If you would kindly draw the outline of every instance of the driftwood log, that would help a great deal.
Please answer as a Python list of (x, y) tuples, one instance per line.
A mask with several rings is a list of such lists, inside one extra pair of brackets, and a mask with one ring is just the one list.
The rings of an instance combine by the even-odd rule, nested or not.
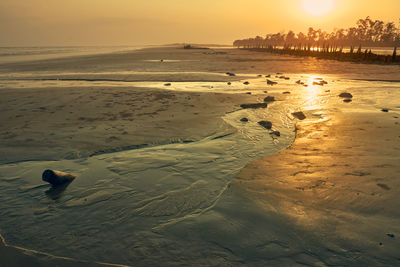
[(44, 171), (42, 175), (42, 180), (47, 182), (54, 186), (57, 186), (69, 183), (73, 181), (76, 177), (76, 175), (60, 171), (47, 169), (47, 170)]

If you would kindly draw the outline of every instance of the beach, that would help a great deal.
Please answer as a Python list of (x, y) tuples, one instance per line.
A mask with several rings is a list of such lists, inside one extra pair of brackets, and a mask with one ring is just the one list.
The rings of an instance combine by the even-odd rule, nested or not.
[[(400, 67), (395, 65), (360, 64), (269, 54), (236, 49), (184, 49), (180, 46), (166, 46), (102, 54), (83, 55), (41, 60), (0, 63), (0, 233), (4, 239), (0, 248), (0, 262), (10, 266), (76, 266), (145, 265), (298, 266), (364, 265), (385, 266), (399, 264), (398, 252), (400, 232), (396, 205), (399, 201), (398, 176), (400, 172)], [(40, 179), (45, 168), (75, 173), (78, 177), (66, 188), (54, 189)], [(243, 108), (243, 104), (263, 103), (266, 96), (275, 97), (263, 108)], [(263, 121), (271, 122), (272, 128), (267, 130), (259, 124)], [(338, 97), (343, 92), (351, 93), (351, 98)], [(294, 112), (302, 112), (305, 118), (293, 116)], [(266, 83), (267, 78), (278, 83), (272, 86)]]

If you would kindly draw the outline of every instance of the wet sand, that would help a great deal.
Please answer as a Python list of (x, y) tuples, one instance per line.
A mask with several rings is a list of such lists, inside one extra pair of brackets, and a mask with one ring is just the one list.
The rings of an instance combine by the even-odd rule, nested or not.
[[(226, 264), (231, 261), (239, 265), (262, 266), (328, 266), (335, 265), (339, 266), (358, 265), (391, 266), (398, 265), (400, 260), (397, 255), (400, 229), (397, 222), (400, 215), (397, 206), (399, 191), (400, 122), (398, 108), (385, 112), (374, 106), (371, 95), (363, 94), (361, 90), (350, 89), (354, 96), (352, 102), (346, 103), (338, 95), (342, 90), (337, 84), (329, 90), (319, 88), (316, 94), (312, 88), (310, 102), (295, 101), (296, 96), (285, 99), (305, 112), (306, 118), (296, 122), (296, 139), (290, 147), (274, 155), (255, 160), (245, 166), (231, 183), (214, 208), (201, 216), (173, 225), (165, 227), (164, 231), (180, 238), (179, 242), (200, 239), (226, 252), (224, 261), (208, 252), (209, 264)], [(178, 231), (187, 228), (193, 233), (201, 233), (194, 236)]]
[(37, 251), (27, 249), (20, 247), (9, 245), (5, 242), (4, 238), (0, 234), (0, 252), (1, 258), (0, 263), (4, 266), (32, 267), (63, 266), (69, 267), (75, 266), (79, 267), (87, 266), (100, 267), (109, 266), (122, 267), (126, 265), (111, 264), (105, 263), (88, 262), (71, 259), (72, 258), (59, 257), (49, 254)]
[(0, 124), (0, 163), (6, 163), (30, 160), (50, 160), (82, 158), (100, 154), (170, 143), (179, 143), (192, 142), (213, 134), (221, 122), (220, 118), (223, 114), (239, 109), (239, 105), (244, 102), (257, 101), (257, 97), (243, 94), (204, 93), (176, 92), (158, 89), (123, 87), (111, 88), (103, 87), (83, 88), (54, 88), (4, 89), (0, 90), (0, 104), (1, 108), (0, 119), (4, 123)]
[[(96, 266), (96, 260), (131, 265), (151, 265), (162, 261), (167, 265), (216, 265), (285, 266), (310, 265), (315, 266), (372, 264), (376, 267), (399, 264), (398, 254), (400, 230), (397, 223), (400, 215), (396, 209), (399, 198), (398, 181), (400, 149), (400, 126), (397, 83), (380, 81), (400, 80), (397, 66), (368, 66), (348, 63), (254, 53), (248, 51), (224, 50), (219, 54), (214, 51), (186, 51), (173, 48), (162, 48), (125, 53), (3, 65), (0, 72), (39, 77), (45, 85), (38, 88), (35, 82), (4, 82), (1, 90), (0, 137), (1, 173), (8, 199), (6, 214), (42, 221), (48, 225), (67, 216), (85, 215), (79, 217), (92, 234), (67, 227), (59, 242), (49, 245), (46, 238), (34, 234), (43, 232), (40, 225), (33, 225), (30, 238), (18, 236), (18, 224), (5, 234), (18, 245), (28, 243), (30, 248), (42, 247), (56, 250), (53, 254), (86, 261), (59, 258), (0, 244), (1, 259), (7, 264), (25, 264), (29, 266), (71, 266), (90, 264)], [(239, 104), (261, 102), (269, 94), (279, 101), (271, 103), (261, 116), (287, 117), (297, 125), (296, 139), (290, 147), (274, 155), (253, 160), (242, 168), (234, 154), (226, 169), (205, 171), (198, 180), (196, 166), (178, 166), (184, 156), (198, 157), (200, 170), (223, 164), (218, 161), (232, 149), (236, 136), (231, 134), (247, 130), (238, 115), (228, 117), (241, 109)], [(79, 170), (81, 174), (65, 193), (53, 199), (46, 196), (34, 176), (45, 166), (52, 165)], [(166, 171), (170, 176), (161, 177), (162, 172), (152, 170), (142, 174), (135, 167), (140, 149), (158, 145), (159, 160), (169, 157), (176, 162)], [(110, 78), (120, 81), (159, 83), (160, 88), (103, 84)], [(316, 81), (320, 75), (329, 81), (329, 85), (304, 87), (294, 84), (297, 79)], [(271, 74), (276, 86), (259, 85), (255, 78), (259, 75)], [(338, 94), (349, 90), (354, 96), (352, 102), (345, 104)], [(215, 92), (219, 88), (228, 81), (233, 83), (233, 92)], [(33, 203), (18, 213), (9, 203)], [(124, 70), (166, 72), (162, 74), (119, 73)], [(304, 111), (306, 119), (299, 121), (289, 114), (296, 111)], [(192, 81), (203, 82), (206, 87), (196, 90), (190, 87)], [(176, 156), (186, 143), (194, 145), (182, 156)], [(275, 77), (275, 72), (284, 72), (291, 80), (285, 81)], [(94, 71), (96, 65), (102, 65), (102, 72), (118, 72), (117, 76)], [(267, 132), (263, 138), (269, 142), (283, 140), (284, 136), (274, 140)], [(97, 208), (99, 222), (88, 218)], [(98, 234), (98, 224), (112, 225)], [(234, 178), (217, 176), (231, 170)], [(121, 198), (123, 202), (113, 208), (114, 198)], [(105, 256), (100, 244), (107, 244), (109, 251)], [(226, 70), (238, 73), (234, 78), (225, 75)], [(252, 152), (241, 156), (245, 159), (259, 155)], [(214, 141), (208, 144), (209, 140), (225, 140), (224, 147)], [(165, 64), (158, 62), (160, 58), (175, 60)], [(12, 195), (24, 198), (21, 202), (8, 198)], [(215, 150), (215, 155), (195, 153)], [(138, 168), (145, 169), (155, 164), (151, 162)], [(251, 119), (258, 117), (250, 111), (246, 115)], [(274, 127), (281, 127), (278, 120), (273, 120)], [(165, 88), (163, 83), (172, 82), (172, 87)], [(147, 179), (135, 182), (141, 174)], [(250, 137), (246, 142), (259, 145)], [(249, 86), (242, 85), (245, 80), (251, 81)], [(349, 78), (374, 81), (356, 81)], [(257, 126), (257, 120), (249, 124)], [(53, 74), (58, 70), (66, 73)], [(381, 112), (386, 107), (389, 112)]]
[(395, 201), (400, 192), (398, 175), (400, 171), (399, 159), (400, 151), (400, 121), (391, 114), (380, 112), (354, 112), (340, 109), (330, 114), (328, 119), (322, 122), (312, 122), (305, 120), (297, 124), (298, 129), (296, 140), (290, 148), (272, 156), (253, 161), (245, 167), (231, 185), (231, 193), (240, 195), (250, 200), (267, 213), (275, 213), (281, 215), (290, 224), (304, 233), (315, 242), (312, 247), (317, 248), (317, 244), (321, 245), (319, 251), (313, 253), (326, 265), (338, 264), (343, 265), (362, 264), (386, 265), (400, 264), (397, 252), (400, 245), (399, 238), (400, 228), (397, 222), (400, 214)]

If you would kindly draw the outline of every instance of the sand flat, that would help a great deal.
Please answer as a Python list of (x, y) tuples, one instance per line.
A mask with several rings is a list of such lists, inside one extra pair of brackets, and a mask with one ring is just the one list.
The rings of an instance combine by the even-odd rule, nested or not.
[[(52, 264), (53, 260), (41, 261), (41, 253), (26, 253), (20, 247), (36, 250), (70, 259), (57, 258), (57, 264), (67, 267), (70, 261), (95, 263), (99, 261), (127, 265), (154, 265), (161, 261), (168, 265), (266, 265), (283, 266), (304, 264), (317, 266), (362, 264), (391, 265), (398, 263), (397, 254), (399, 230), (396, 223), (399, 217), (396, 205), (398, 197), (396, 176), (399, 172), (399, 105), (398, 66), (379, 66), (281, 56), (231, 49), (214, 51), (186, 50), (170, 47), (146, 49), (117, 54), (95, 55), (0, 65), (0, 120), (5, 123), (0, 124), (0, 201), (5, 204), (0, 214), (4, 219), (0, 228), (8, 243), (19, 247), (1, 247), (1, 252), (19, 256), (14, 258), (28, 264)], [(78, 177), (70, 186), (61, 190), (53, 190), (40, 182), (40, 174), (46, 167), (77, 173)], [(241, 109), (240, 104), (261, 103), (266, 96), (273, 96), (277, 100), (260, 109)], [(352, 101), (345, 103), (338, 95), (343, 92), (352, 92)], [(258, 121), (272, 121), (271, 131), (261, 128)], [(264, 77), (269, 74), (278, 85), (268, 86)], [(291, 114), (304, 111), (306, 119), (299, 121)], [(329, 82), (322, 86), (312, 84), (323, 79)], [(277, 77), (278, 71), (291, 79), (284, 80)], [(306, 82), (308, 87), (296, 84), (297, 79)], [(227, 71), (237, 73), (234, 77), (226, 75)], [(272, 135), (273, 131), (280, 131), (280, 136)], [(114, 76), (119, 82), (110, 81)]]
[(243, 101), (257, 101), (255, 96), (212, 93), (178, 93), (171, 91), (156, 89), (124, 87), (112, 88), (67, 88), (59, 89), (55, 88), (43, 89), (0, 89), (2, 111), (0, 117), (3, 122), (0, 126), (1, 162), (13, 162), (27, 160), (77, 158), (87, 157), (93, 155), (143, 146), (149, 146), (174, 142), (194, 141), (212, 134), (217, 125), (222, 122), (217, 118), (226, 113), (237, 109)]

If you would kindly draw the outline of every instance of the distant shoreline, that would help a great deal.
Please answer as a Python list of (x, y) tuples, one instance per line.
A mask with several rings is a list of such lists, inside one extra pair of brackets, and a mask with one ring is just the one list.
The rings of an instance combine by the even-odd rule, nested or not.
[(240, 49), (257, 52), (265, 52), (282, 55), (288, 55), (300, 57), (313, 57), (319, 59), (324, 59), (357, 63), (371, 64), (390, 65), (400, 65), (400, 57), (394, 53), (393, 55), (381, 55), (373, 53), (367, 49), (364, 52), (360, 51), (356, 52), (330, 51), (316, 50), (318, 51), (310, 50), (305, 50), (285, 48), (277, 48), (269, 47), (267, 48), (238, 48)]

